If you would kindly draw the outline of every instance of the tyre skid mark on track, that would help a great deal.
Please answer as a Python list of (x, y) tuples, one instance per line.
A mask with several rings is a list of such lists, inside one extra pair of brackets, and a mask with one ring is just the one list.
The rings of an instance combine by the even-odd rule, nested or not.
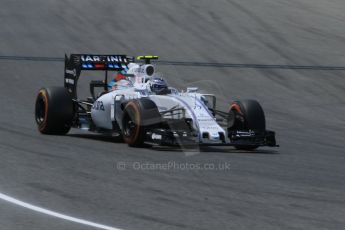
[[(257, 69), (271, 69), (304, 70), (319, 70), (336, 71), (345, 70), (345, 66), (334, 66), (312, 65), (281, 65), (277, 64), (273, 65), (269, 64), (259, 64), (227, 63), (204, 62), (186, 61), (167, 61), (161, 60), (163, 61), (153, 61), (161, 65), (178, 66), (201, 67), (205, 67), (228, 68), (234, 68)], [(0, 60), (15, 61), (26, 61), (49, 62), (63, 62), (64, 58), (55, 57), (21, 56), (5, 56), (7, 55), (1, 56), (0, 54)]]

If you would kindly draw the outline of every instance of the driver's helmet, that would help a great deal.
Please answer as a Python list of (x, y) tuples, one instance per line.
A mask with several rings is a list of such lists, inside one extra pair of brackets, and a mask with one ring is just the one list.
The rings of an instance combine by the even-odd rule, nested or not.
[(152, 77), (150, 80), (150, 87), (151, 91), (157, 94), (161, 94), (160, 93), (167, 90), (168, 88), (166, 81), (162, 78), (158, 77)]

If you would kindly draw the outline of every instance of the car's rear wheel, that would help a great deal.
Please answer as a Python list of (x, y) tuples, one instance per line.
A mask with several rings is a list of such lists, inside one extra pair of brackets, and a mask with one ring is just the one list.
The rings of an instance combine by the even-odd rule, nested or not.
[(69, 92), (63, 87), (50, 87), (48, 88), (42, 88), (39, 92), (36, 99), (35, 108), (35, 118), (38, 128), (41, 133), (46, 134), (64, 135), (70, 130), (74, 113), (73, 112), (73, 103), (72, 98)]
[[(265, 131), (266, 125), (264, 112), (261, 106), (257, 101), (253, 100), (245, 100), (241, 101), (236, 101), (232, 103), (229, 111), (228, 122), (228, 131), (235, 131), (237, 130), (242, 131), (254, 130), (252, 131)], [(259, 147), (256, 145), (239, 145), (234, 147), (237, 149), (248, 150), (253, 150)]]
[(143, 98), (138, 100), (134, 100), (127, 103), (124, 109), (122, 119), (122, 133), (124, 141), (130, 146), (135, 147), (139, 147), (143, 146), (147, 130), (159, 124), (161, 117), (159, 113), (158, 109), (154, 102), (145, 98)]

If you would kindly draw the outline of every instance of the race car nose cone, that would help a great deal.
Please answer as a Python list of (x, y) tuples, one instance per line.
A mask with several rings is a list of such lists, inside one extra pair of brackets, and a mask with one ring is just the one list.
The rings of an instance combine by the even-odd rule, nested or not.
[(210, 133), (209, 138), (210, 140), (217, 141), (220, 139), (218, 131), (217, 133)]

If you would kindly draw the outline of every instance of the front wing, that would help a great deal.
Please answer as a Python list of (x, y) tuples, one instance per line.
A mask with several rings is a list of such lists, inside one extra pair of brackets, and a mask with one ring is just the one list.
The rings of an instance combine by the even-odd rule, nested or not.
[(264, 131), (256, 132), (251, 130), (247, 131), (229, 131), (228, 138), (225, 138), (216, 142), (214, 141), (207, 141), (199, 137), (196, 133), (183, 131), (173, 131), (161, 129), (155, 129), (146, 133), (146, 141), (152, 143), (165, 146), (189, 145), (212, 146), (255, 146), (259, 147), (260, 146), (276, 147), (280, 146), (276, 144), (275, 136), (275, 132), (271, 131)]

